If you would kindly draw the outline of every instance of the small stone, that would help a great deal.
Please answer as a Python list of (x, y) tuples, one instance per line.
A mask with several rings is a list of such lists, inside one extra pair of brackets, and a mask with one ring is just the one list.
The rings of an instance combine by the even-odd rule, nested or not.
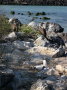
[(65, 73), (67, 73), (67, 68), (64, 68)]
[(33, 67), (38, 70), (42, 70), (43, 68), (43, 63), (42, 65), (37, 65)]
[(56, 69), (59, 73), (63, 73), (64, 71), (64, 67), (60, 65), (56, 65)]
[(55, 69), (53, 67), (51, 70), (50, 68), (47, 72), (48, 75), (54, 75), (55, 73)]
[(49, 90), (48, 87), (47, 83), (43, 80), (39, 80), (31, 86), (31, 90)]
[(55, 74), (55, 75), (59, 75), (59, 73), (56, 69)]

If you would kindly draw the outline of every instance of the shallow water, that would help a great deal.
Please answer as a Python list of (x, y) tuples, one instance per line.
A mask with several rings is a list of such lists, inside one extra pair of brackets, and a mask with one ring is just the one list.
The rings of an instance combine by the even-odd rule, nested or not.
[[(30, 22), (31, 22), (33, 17), (37, 17), (35, 15), (36, 12), (43, 12), (43, 11), (47, 13), (48, 14), (44, 16), (52, 18), (49, 20), (44, 20), (38, 19), (43, 16), (37, 16), (38, 18), (33, 21), (38, 22), (44, 22), (48, 21), (51, 22), (55, 22), (59, 24), (63, 27), (64, 27), (66, 33), (67, 31), (67, 6), (28, 6), (14, 5), (0, 5), (0, 14), (3, 14), (10, 18), (14, 17), (19, 19), (21, 22), (26, 24)], [(33, 13), (31, 16), (30, 16), (26, 13), (29, 11)], [(11, 11), (15, 11), (15, 15), (11, 15), (10, 12)], [(23, 13), (25, 15), (17, 14), (19, 13)]]

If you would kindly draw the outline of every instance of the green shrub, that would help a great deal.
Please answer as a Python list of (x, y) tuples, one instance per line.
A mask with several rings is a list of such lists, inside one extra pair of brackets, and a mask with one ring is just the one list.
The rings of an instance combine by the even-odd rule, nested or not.
[(39, 35), (39, 33), (36, 29), (35, 31), (32, 27), (26, 25), (22, 25), (21, 28), (21, 32), (24, 32), (25, 36), (35, 38)]
[(4, 16), (0, 16), (0, 40), (2, 36), (8, 34), (9, 33), (11, 29), (11, 25), (9, 24), (8, 19)]
[(14, 15), (15, 13), (15, 11), (11, 11), (10, 14)]

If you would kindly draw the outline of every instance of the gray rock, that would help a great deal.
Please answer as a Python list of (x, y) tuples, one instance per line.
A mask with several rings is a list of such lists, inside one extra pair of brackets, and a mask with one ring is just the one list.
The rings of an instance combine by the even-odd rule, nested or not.
[[(52, 75), (48, 75), (48, 76), (45, 80), (46, 82), (51, 81), (56, 82), (57, 78), (56, 76)], [(49, 84), (49, 83), (48, 82), (48, 84)]]
[(53, 84), (53, 88), (56, 90), (67, 90), (67, 77), (65, 76), (61, 77), (59, 77), (57, 81)]
[(23, 63), (19, 63), (21, 62), (26, 59), (25, 58), (24, 54), (20, 51), (16, 49), (11, 53), (8, 53), (3, 55), (3, 60), (4, 58), (3, 62), (8, 65), (13, 64), (18, 64), (18, 65)]
[(47, 75), (54, 75), (55, 74), (55, 70), (56, 69), (52, 68), (47, 71)]
[(23, 90), (24, 87), (24, 90), (30, 90), (30, 89), (32, 82), (36, 80), (35, 78), (35, 74), (32, 73), (25, 70), (23, 70), (19, 71), (21, 70), (13, 72), (15, 73), (15, 77), (14, 80), (13, 85), (15, 85), (15, 89), (18, 88), (16, 89), (20, 90), (21, 87), (21, 90)]
[(45, 73), (50, 69), (48, 68), (43, 68), (42, 70), (36, 73), (37, 78), (44, 79), (48, 77), (49, 76)]
[(12, 53), (12, 52), (14, 49), (13, 45), (10, 43), (3, 43), (1, 44), (0, 45), (0, 54), (8, 53)]
[[(8, 87), (7, 86), (8, 84), (12, 82), (14, 77), (14, 73), (13, 70), (9, 69), (3, 69), (5, 70), (0, 70), (0, 88)], [(5, 88), (4, 90), (6, 90)]]
[(55, 36), (50, 35), (48, 36), (50, 37), (46, 38), (43, 36), (41, 36), (34, 41), (34, 45), (37, 46), (50, 47), (55, 48), (59, 48), (60, 46), (64, 47), (65, 45), (65, 44), (62, 38), (58, 36), (53, 35)]
[(31, 86), (31, 90), (49, 90), (48, 87), (47, 83), (43, 80), (36, 80), (38, 81)]
[[(64, 31), (64, 27), (63, 29), (59, 24), (50, 22), (44, 22), (39, 24), (39, 28), (41, 28), (43, 30), (44, 29), (49, 32), (50, 31), (57, 33), (59, 32), (63, 32)], [(43, 33), (44, 35), (44, 30)]]
[(25, 50), (33, 46), (34, 45), (30, 42), (22, 41), (17, 40), (13, 42), (14, 47), (20, 50)]
[(49, 43), (46, 45), (50, 47), (59, 48), (61, 45), (62, 47), (66, 45), (65, 44), (62, 38), (58, 36), (50, 36), (50, 34), (48, 38), (47, 38), (49, 42)]

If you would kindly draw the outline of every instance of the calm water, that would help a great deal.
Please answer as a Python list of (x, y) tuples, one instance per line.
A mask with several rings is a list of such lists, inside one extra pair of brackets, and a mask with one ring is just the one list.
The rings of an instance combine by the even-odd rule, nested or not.
[[(47, 13), (46, 17), (50, 17), (52, 19), (48, 20), (44, 20), (38, 19), (41, 17), (43, 16), (38, 16), (38, 18), (33, 21), (38, 22), (44, 22), (48, 21), (51, 22), (55, 22), (59, 24), (63, 27), (64, 27), (66, 33), (67, 31), (67, 6), (21, 6), (17, 5), (19, 6), (15, 5), (11, 5), (13, 6), (7, 5), (0, 5), (0, 14), (3, 14), (10, 18), (14, 17), (19, 19), (21, 22), (26, 24), (30, 22), (31, 22), (33, 17), (37, 17), (35, 15), (36, 12), (42, 12), (43, 11)], [(30, 16), (26, 13), (29, 11), (33, 13), (34, 13), (34, 14)], [(15, 15), (11, 15), (10, 12), (11, 11), (15, 11)], [(23, 13), (25, 15), (17, 14), (19, 13)]]

